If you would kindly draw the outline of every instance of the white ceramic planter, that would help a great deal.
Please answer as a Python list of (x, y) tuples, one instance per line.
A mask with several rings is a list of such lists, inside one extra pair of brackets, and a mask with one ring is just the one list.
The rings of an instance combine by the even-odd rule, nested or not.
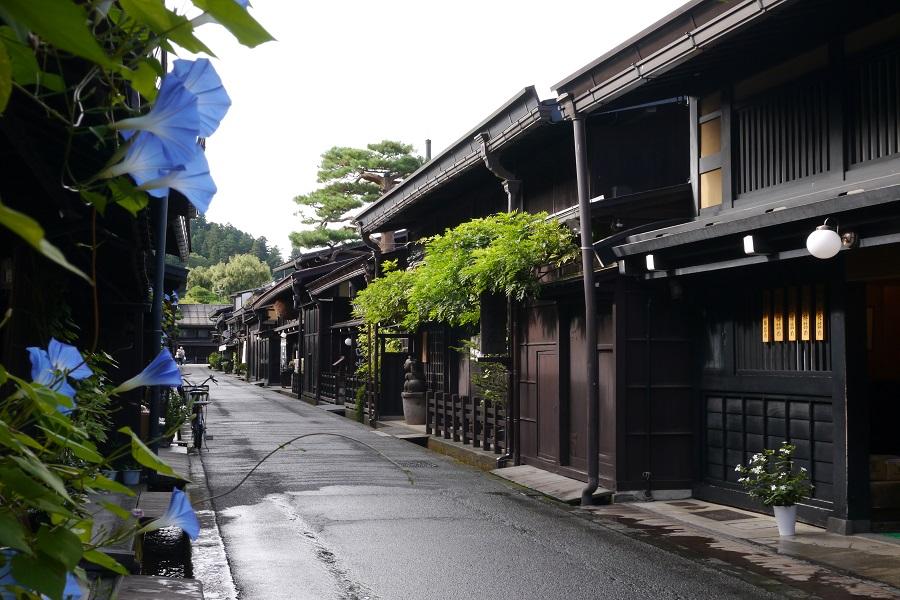
[(782, 537), (795, 535), (795, 531), (797, 508), (796, 504), (791, 506), (773, 506), (779, 534)]

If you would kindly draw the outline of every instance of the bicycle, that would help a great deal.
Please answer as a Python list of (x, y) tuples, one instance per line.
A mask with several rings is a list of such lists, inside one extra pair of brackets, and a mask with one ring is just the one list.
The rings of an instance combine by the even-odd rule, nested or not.
[(186, 403), (191, 409), (191, 426), (193, 446), (198, 450), (202, 450), (206, 437), (206, 408), (209, 404), (209, 386), (206, 382), (211, 381), (215, 384), (218, 383), (214, 376), (210, 375), (199, 385), (191, 383), (186, 377), (182, 377), (184, 383), (181, 387), (182, 393)]

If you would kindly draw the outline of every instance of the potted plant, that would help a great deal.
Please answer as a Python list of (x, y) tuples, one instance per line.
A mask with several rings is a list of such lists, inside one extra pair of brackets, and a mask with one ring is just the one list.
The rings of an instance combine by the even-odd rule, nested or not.
[(748, 490), (750, 495), (761, 500), (766, 507), (773, 507), (780, 536), (793, 536), (795, 531), (797, 503), (809, 496), (813, 488), (809, 481), (808, 471), (802, 467), (795, 469), (792, 457), (796, 447), (788, 442), (783, 442), (778, 450), (765, 449), (760, 453), (754, 454), (748, 465), (737, 465), (734, 470), (741, 475), (737, 480)]
[(165, 432), (164, 437), (160, 442), (161, 446), (166, 447), (170, 446), (175, 434), (187, 419), (188, 415), (187, 409), (185, 402), (180, 393), (173, 389), (168, 389), (165, 422)]
[(139, 485), (142, 471), (140, 466), (136, 463), (128, 463), (121, 469), (121, 480), (124, 485), (131, 486)]

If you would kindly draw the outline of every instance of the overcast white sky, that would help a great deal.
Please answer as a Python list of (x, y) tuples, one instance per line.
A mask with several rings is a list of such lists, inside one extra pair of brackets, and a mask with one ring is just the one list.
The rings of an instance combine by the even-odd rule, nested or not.
[(315, 189), (318, 159), (322, 152), (334, 145), (362, 147), (371, 142), (394, 139), (413, 144), (422, 155), (426, 137), (433, 140), (433, 155), (439, 153), (525, 86), (534, 84), (542, 98), (552, 98), (550, 86), (678, 7), (685, 0), (655, 0), (552, 3), (529, 0), (457, 0), (453, 2), (252, 0), (251, 12), (278, 40), (251, 50), (240, 46), (218, 25), (205, 25), (199, 34), (219, 56), (216, 66), (234, 103), (220, 128), (208, 142), (208, 158), (219, 191), (206, 215), (212, 222), (229, 223), (278, 245), (286, 257), (290, 251), (288, 233), (300, 227), (293, 196)]

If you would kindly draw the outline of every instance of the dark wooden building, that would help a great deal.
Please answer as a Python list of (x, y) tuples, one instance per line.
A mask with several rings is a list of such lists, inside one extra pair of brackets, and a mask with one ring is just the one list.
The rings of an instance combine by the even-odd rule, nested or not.
[(216, 328), (215, 324), (210, 317), (214, 313), (230, 305), (208, 304), (179, 304), (179, 310), (181, 316), (177, 323), (179, 332), (175, 347), (183, 347), (186, 355), (185, 359), (187, 363), (198, 364), (204, 364), (208, 362), (208, 358), (211, 353), (217, 351), (219, 344), (215, 336)]
[[(93, 347), (110, 353), (117, 366), (108, 368), (111, 381), (123, 381), (140, 371), (159, 350), (150, 347), (150, 290), (153, 279), (153, 235), (158, 218), (156, 201), (135, 216), (112, 204), (103, 214), (93, 214), (77, 192), (67, 191), (60, 183), (61, 173), (85, 179), (101, 170), (106, 159), (85, 136), (72, 139), (63, 126), (47, 116), (45, 109), (14, 90), (0, 122), (0, 202), (37, 220), (45, 231), (46, 239), (60, 249), (67, 260), (89, 276), (96, 265), (96, 297), (90, 284), (35, 252), (25, 241), (5, 228), (0, 228), (0, 313), (12, 310), (11, 318), (0, 330), (0, 363), (13, 374), (29, 379), (28, 346), (46, 347), (52, 336), (68, 342), (85, 351)], [(171, 194), (167, 222), (167, 245), (161, 251), (185, 261), (190, 250), (190, 217), (194, 215), (193, 208), (181, 195)], [(116, 426), (127, 425), (139, 432), (143, 388), (116, 397), (113, 417)], [(183, 269), (166, 269), (165, 293), (183, 286)], [(97, 249), (94, 258), (92, 248), (94, 238)], [(71, 140), (70, 152), (62, 152)], [(72, 158), (64, 165), (65, 154)]]
[[(566, 101), (566, 118), (595, 120), (618, 109), (682, 96), (688, 98), (688, 139), (680, 145), (680, 158), (689, 160), (691, 216), (681, 224), (664, 223), (632, 231), (601, 246), (618, 261), (618, 271), (651, 296), (643, 326), (647, 354), (638, 379), (671, 391), (640, 409), (652, 412), (651, 421), (688, 415), (694, 431), (690, 474), (697, 497), (759, 509), (737, 484), (734, 466), (761, 449), (788, 440), (797, 445), (799, 463), (809, 469), (816, 488), (813, 497), (801, 505), (800, 517), (842, 531), (859, 531), (900, 517), (900, 482), (883, 481), (878, 468), (885, 456), (900, 455), (900, 437), (888, 423), (896, 423), (900, 385), (887, 357), (896, 356), (899, 342), (890, 332), (898, 313), (897, 286), (900, 231), (899, 161), (900, 10), (894, 2), (791, 0), (762, 2), (694, 1), (555, 86)], [(805, 245), (808, 235), (826, 220), (844, 236), (838, 255), (825, 261), (811, 256)], [(679, 330), (656, 331), (660, 311), (683, 315)], [(655, 480), (664, 458), (651, 451), (645, 463)]]
[[(595, 287), (600, 404), (597, 422), (587, 421), (583, 276), (578, 268), (560, 273), (535, 302), (516, 308), (511, 357), (516, 382), (510, 398), (515, 459), (585, 480), (588, 462), (586, 438), (591, 427), (600, 428), (599, 473), (601, 484), (619, 493), (647, 493), (657, 498), (687, 495), (760, 510), (737, 484), (734, 466), (761, 449), (791, 440), (816, 487), (813, 497), (801, 505), (800, 518), (849, 532), (900, 519), (900, 482), (885, 480), (883, 463), (900, 454), (895, 430), (900, 382), (890, 364), (898, 349), (894, 331), (900, 285), (900, 161), (900, 11), (895, 3), (810, 0), (731, 1), (697, 0), (688, 4), (557, 84), (558, 100), (541, 102), (529, 87), (357, 217), (364, 235), (406, 228), (412, 241), (472, 218), (507, 209), (546, 210), (565, 223), (577, 220), (578, 180), (574, 135), (584, 131), (582, 163), (596, 258), (588, 281)], [(426, 362), (429, 389), (467, 394), (466, 361), (448, 350), (463, 333), (435, 325), (426, 332), (405, 332)], [(842, 251), (828, 261), (813, 258), (805, 246), (807, 236), (827, 219), (842, 239)]]

